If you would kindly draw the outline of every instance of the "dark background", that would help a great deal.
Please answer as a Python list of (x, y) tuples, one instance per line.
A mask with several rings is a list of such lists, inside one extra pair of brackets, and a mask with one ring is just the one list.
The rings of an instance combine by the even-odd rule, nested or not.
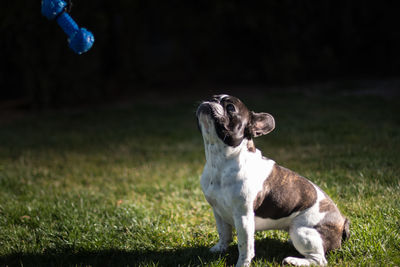
[(68, 48), (66, 36), (54, 21), (49, 21), (40, 14), (40, 1), (12, 1), (6, 0), (0, 9), (0, 98), (2, 102), (13, 101), (29, 108), (37, 109), (106, 101), (126, 95), (136, 95), (148, 90), (167, 90), (174, 92), (202, 84), (254, 84), (270, 86), (289, 86), (319, 81), (333, 81), (357, 79), (394, 79), (400, 74), (400, 51), (399, 11), (391, 1), (320, 1), (268, 0), (261, 3), (250, 1), (137, 1), (133, 0), (93, 1), (74, 0), (71, 15), (79, 25), (92, 31), (95, 36), (94, 46), (88, 53), (78, 56)]

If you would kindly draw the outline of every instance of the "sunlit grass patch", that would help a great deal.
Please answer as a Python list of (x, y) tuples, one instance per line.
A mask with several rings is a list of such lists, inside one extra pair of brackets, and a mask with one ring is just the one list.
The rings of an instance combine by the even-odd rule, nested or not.
[[(218, 239), (213, 215), (202, 194), (199, 181), (204, 162), (203, 146), (194, 115), (196, 99), (175, 105), (152, 105), (138, 104), (123, 108), (119, 107), (91, 111), (46, 113), (27, 116), (17, 121), (0, 126), (0, 265), (25, 266), (222, 266), (235, 264), (238, 254), (235, 240), (224, 255), (213, 255), (208, 250)], [(351, 239), (340, 249), (328, 254), (329, 264), (334, 266), (353, 265), (400, 265), (400, 178), (400, 108), (396, 99), (385, 100), (366, 97), (283, 95), (278, 94), (266, 95), (260, 94), (257, 99), (249, 99), (248, 104), (252, 110), (270, 112), (276, 117), (277, 127), (274, 132), (255, 141), (265, 155), (311, 179), (331, 196), (351, 222)], [(276, 230), (256, 233), (256, 255), (253, 266), (278, 266), (284, 257), (298, 254), (289, 242), (287, 233)]]

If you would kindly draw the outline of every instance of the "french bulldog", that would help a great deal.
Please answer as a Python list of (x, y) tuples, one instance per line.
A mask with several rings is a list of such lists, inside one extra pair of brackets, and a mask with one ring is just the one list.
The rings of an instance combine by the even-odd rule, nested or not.
[(275, 128), (275, 121), (272, 115), (265, 113), (258, 113), (251, 111), (237, 98), (227, 95), (216, 95), (209, 100), (201, 103), (196, 112), (198, 123), (204, 142), (206, 162), (201, 178), (201, 186), (206, 199), (211, 206), (213, 211), (219, 236), (219, 242), (211, 248), (211, 252), (224, 252), (232, 241), (232, 229), (235, 228), (237, 233), (239, 256), (236, 266), (249, 266), (255, 254), (254, 243), (254, 237), (255, 231), (275, 229), (285, 230), (289, 232), (291, 241), (296, 249), (305, 258), (291, 257), (284, 258), (283, 263), (297, 266), (326, 265), (327, 261), (325, 257), (326, 252), (340, 247), (343, 241), (349, 238), (349, 220), (341, 214), (338, 208), (325, 192), (309, 180), (263, 156), (259, 150), (254, 146), (253, 138), (267, 134)]

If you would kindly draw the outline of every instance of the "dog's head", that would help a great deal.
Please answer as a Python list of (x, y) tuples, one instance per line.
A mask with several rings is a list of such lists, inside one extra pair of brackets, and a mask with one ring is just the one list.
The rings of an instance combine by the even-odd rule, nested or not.
[(204, 138), (207, 139), (217, 138), (227, 145), (233, 147), (240, 145), (244, 139), (252, 140), (252, 138), (267, 134), (273, 130), (275, 126), (275, 122), (273, 116), (267, 113), (258, 113), (248, 110), (246, 106), (237, 98), (229, 95), (214, 95), (209, 101), (205, 101), (201, 103), (197, 110), (196, 116), (197, 114), (199, 128)]

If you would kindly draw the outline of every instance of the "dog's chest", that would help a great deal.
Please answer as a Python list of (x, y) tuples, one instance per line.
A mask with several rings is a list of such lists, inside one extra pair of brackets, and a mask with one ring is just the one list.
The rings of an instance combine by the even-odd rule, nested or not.
[(252, 209), (254, 200), (257, 194), (262, 188), (264, 180), (268, 177), (274, 163), (274, 161), (263, 158), (258, 150), (256, 153), (252, 152), (242, 154), (238, 157), (229, 159), (225, 159), (217, 154), (209, 158), (204, 169), (201, 181), (201, 185), (205, 196), (207, 200), (213, 208), (215, 212), (227, 222), (233, 225), (233, 215), (238, 208)]
[(201, 182), (204, 195), (206, 199), (213, 208), (215, 212), (221, 216), (227, 222), (233, 225), (232, 216), (232, 208), (231, 210), (233, 194), (234, 190), (240, 188), (240, 184), (238, 182), (227, 184), (227, 179), (220, 179), (222, 178), (217, 170), (214, 169), (207, 172), (207, 175), (203, 175), (202, 181)]

